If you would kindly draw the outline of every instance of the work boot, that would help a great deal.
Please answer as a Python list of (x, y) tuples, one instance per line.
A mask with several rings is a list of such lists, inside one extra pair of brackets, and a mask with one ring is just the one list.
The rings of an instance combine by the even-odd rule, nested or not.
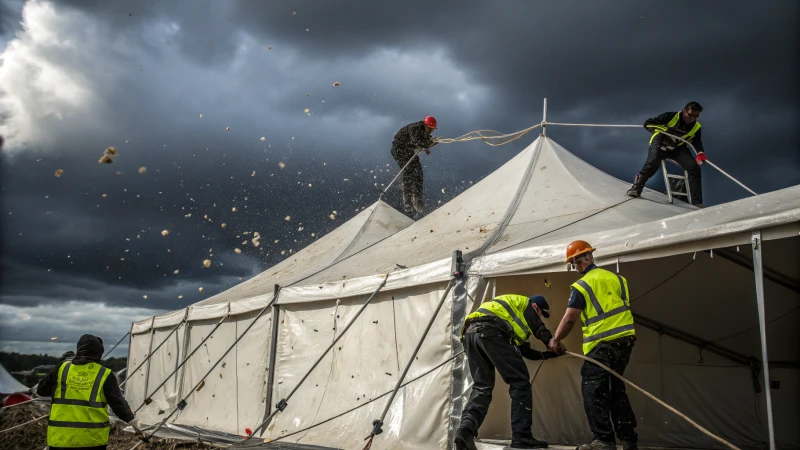
[(464, 428), (459, 428), (456, 432), (454, 441), (456, 450), (478, 450), (474, 442), (474, 437), (468, 429)]
[(548, 444), (546, 441), (538, 440), (533, 437), (527, 439), (519, 441), (513, 441), (509, 447), (519, 449), (534, 449), (547, 448)]
[(638, 446), (636, 442), (634, 442), (622, 441), (622, 450), (638, 450)]
[(575, 450), (616, 450), (616, 446), (615, 443), (611, 442), (602, 441), (595, 438), (591, 443), (578, 446)]
[(637, 174), (634, 182), (630, 189), (627, 191), (627, 195), (631, 197), (640, 197), (645, 186), (646, 180), (642, 180), (639, 174)]

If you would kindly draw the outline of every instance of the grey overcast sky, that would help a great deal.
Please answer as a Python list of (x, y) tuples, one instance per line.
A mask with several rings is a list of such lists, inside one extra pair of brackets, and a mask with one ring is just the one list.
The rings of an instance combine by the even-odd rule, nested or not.
[[(0, 350), (57, 354), (74, 346), (81, 333), (92, 332), (114, 342), (125, 334), (132, 321), (200, 301), (260, 272), (313, 241), (376, 200), (380, 183), (387, 183), (397, 170), (388, 151), (393, 134), (401, 126), (433, 114), (439, 122), (438, 136), (453, 137), (478, 128), (513, 132), (542, 121), (542, 98), (549, 98), (548, 120), (590, 123), (641, 124), (647, 118), (698, 100), (705, 108), (701, 118), (708, 157), (759, 193), (800, 184), (800, 60), (800, 2), (718, 2), (560, 1), (402, 1), (214, 1), (0, 0), (0, 134), (7, 140), (0, 155), (1, 239)], [(536, 136), (532, 135), (497, 149), (478, 142), (438, 147), (424, 160), (427, 204), (444, 203), (510, 159)], [(584, 160), (623, 180), (630, 181), (645, 159), (648, 135), (641, 129), (553, 129), (548, 135)], [(704, 203), (714, 205), (747, 196), (746, 191), (704, 166)], [(262, 247), (241, 246), (241, 233), (257, 231), (264, 237)], [(112, 166), (96, 163), (109, 145), (119, 150)], [(388, 201), (400, 207), (395, 191)], [(650, 186), (662, 189), (657, 176)]]

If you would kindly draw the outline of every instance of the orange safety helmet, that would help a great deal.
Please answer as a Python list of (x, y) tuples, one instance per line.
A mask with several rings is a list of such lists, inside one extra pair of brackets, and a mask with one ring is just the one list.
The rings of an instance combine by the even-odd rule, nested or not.
[(570, 263), (574, 258), (582, 254), (592, 252), (596, 250), (588, 242), (581, 240), (577, 240), (570, 243), (567, 248), (566, 253), (566, 263)]
[(436, 129), (437, 129), (437, 123), (436, 119), (432, 116), (426, 116), (423, 121), (425, 125), (431, 128)]

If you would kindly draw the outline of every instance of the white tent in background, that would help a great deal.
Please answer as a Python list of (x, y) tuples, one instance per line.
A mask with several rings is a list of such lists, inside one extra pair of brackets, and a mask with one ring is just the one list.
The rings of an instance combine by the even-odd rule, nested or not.
[(9, 394), (19, 392), (25, 392), (30, 389), (24, 385), (17, 380), (0, 364), (0, 393), (5, 394)]
[[(382, 282), (386, 284), (259, 437), (339, 448), (360, 448), (414, 350), (451, 277), (451, 252), (461, 249), (468, 265), (433, 324), (375, 440), (376, 449), (450, 448), (469, 384), (459, 337), (465, 315), (482, 301), (504, 293), (545, 294), (554, 313), (546, 323), (552, 331), (564, 310), (570, 284), (579, 277), (563, 265), (563, 250), (572, 239), (586, 239), (598, 248), (597, 259), (629, 279), (639, 338), (627, 376), (715, 432), (744, 447), (762, 447), (767, 440), (764, 380), (748, 365), (761, 359), (752, 257), (763, 263), (771, 365), (775, 416), (775, 433), (780, 447), (796, 447), (800, 441), (797, 430), (800, 349), (796, 335), (799, 327), (798, 255), (800, 251), (800, 186), (700, 210), (682, 203), (670, 204), (665, 196), (647, 189), (640, 200), (624, 196), (628, 184), (597, 170), (543, 135), (494, 173), (413, 225), (382, 202), (272, 269), (221, 294), (184, 309), (133, 324), (128, 367), (135, 368), (153, 353), (126, 388), (126, 396), (135, 409), (196, 347), (201, 347), (138, 414), (144, 423), (159, 423), (188, 395), (184, 409), (169, 419), (171, 429), (189, 426), (239, 435), (256, 426), (292, 389)], [(579, 360), (566, 357), (528, 366), (534, 374), (534, 434), (555, 443), (572, 444), (591, 440), (580, 397)], [(703, 448), (719, 445), (636, 392), (631, 392), (642, 445)], [(498, 377), (497, 395), (481, 432), (481, 438), (509, 436), (508, 398)], [(572, 351), (580, 351), (579, 330), (565, 343)], [(223, 354), (198, 391), (192, 391)], [(266, 312), (243, 334), (262, 309)], [(755, 252), (750, 250), (754, 236), (759, 240)], [(387, 217), (385, 228), (376, 217)]]

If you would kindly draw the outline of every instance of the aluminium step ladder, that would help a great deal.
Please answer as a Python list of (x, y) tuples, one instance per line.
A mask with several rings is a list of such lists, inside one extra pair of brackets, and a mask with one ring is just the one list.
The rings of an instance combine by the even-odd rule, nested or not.
[[(691, 195), (688, 179), (688, 173), (674, 160), (667, 158), (661, 161), (661, 166), (664, 177), (666, 189), (669, 201), (672, 205), (674, 196), (685, 197), (687, 203), (692, 204)], [(666, 162), (668, 161), (679, 167), (683, 174), (681, 175), (672, 174), (668, 172)], [(672, 180), (675, 180), (675, 185), (673, 190)]]

